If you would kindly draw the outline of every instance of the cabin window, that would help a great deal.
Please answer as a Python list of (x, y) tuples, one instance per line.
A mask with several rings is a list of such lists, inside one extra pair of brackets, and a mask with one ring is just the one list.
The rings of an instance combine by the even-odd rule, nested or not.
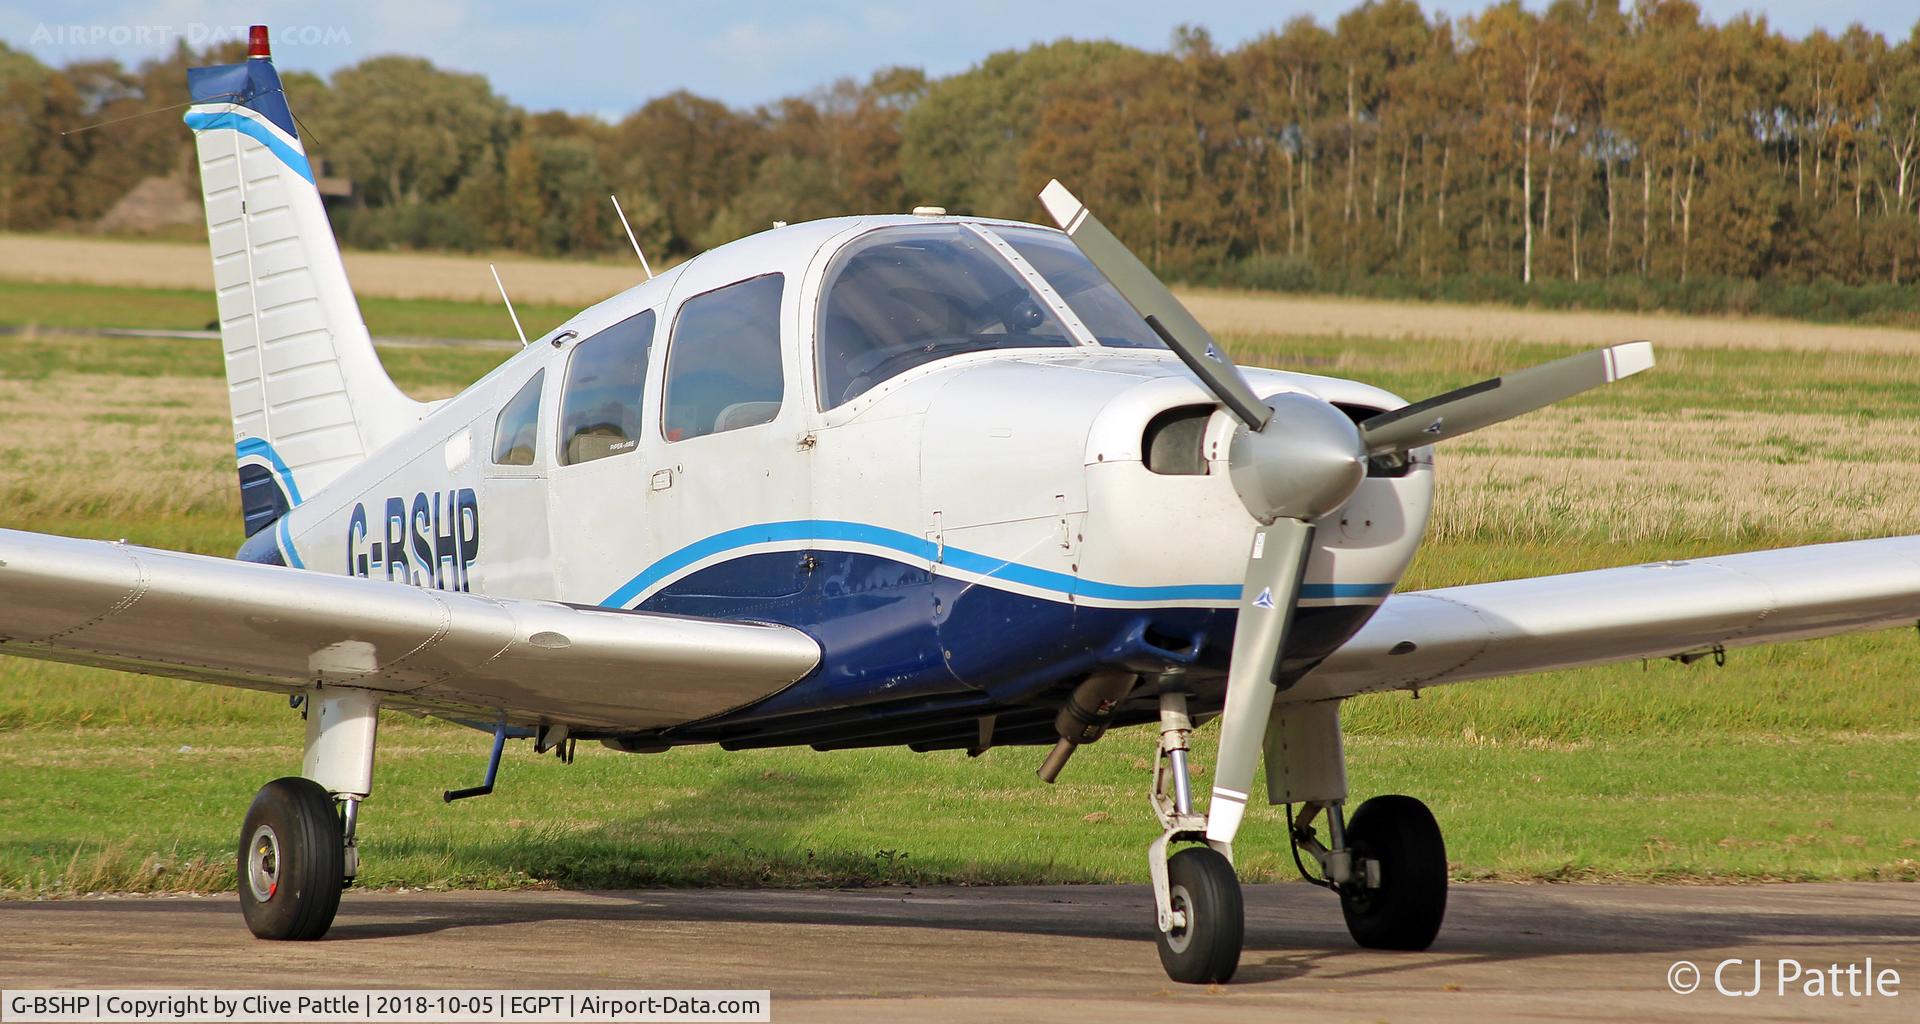
[(582, 463), (637, 450), (640, 431), (642, 403), (656, 316), (651, 309), (622, 321), (577, 344), (571, 353), (560, 415), (561, 465)]
[(1065, 347), (1072, 344), (1068, 332), (1037, 292), (981, 236), (956, 224), (879, 229), (853, 240), (837, 255), (825, 279), (817, 338), (817, 354), (821, 407), (831, 409), (916, 366), (961, 353), (1004, 348)]
[(1141, 317), (1097, 267), (1063, 234), (1034, 228), (1005, 228), (991, 227), (1057, 291), (1102, 346), (1134, 348), (1166, 348)]
[(687, 299), (677, 315), (668, 354), (663, 422), (666, 439), (671, 442), (767, 423), (778, 415), (784, 389), (779, 317), (785, 277), (776, 273), (750, 279)]
[(502, 409), (496, 421), (492, 460), (494, 464), (510, 466), (529, 466), (534, 463), (537, 438), (537, 423), (544, 376), (544, 368), (534, 374), (508, 402)]

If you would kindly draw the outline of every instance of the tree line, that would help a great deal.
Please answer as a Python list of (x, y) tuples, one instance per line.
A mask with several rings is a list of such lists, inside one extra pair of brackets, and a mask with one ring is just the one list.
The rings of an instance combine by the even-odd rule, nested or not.
[[(1895, 42), (1860, 27), (1790, 39), (1753, 15), (1711, 24), (1689, 0), (1558, 0), (1539, 13), (1509, 1), (1457, 19), (1424, 12), (1414, 0), (1368, 0), (1324, 26), (1304, 16), (1229, 50), (1200, 28), (1179, 29), (1166, 52), (1071, 40), (993, 54), (968, 71), (940, 79), (900, 67), (744, 110), (684, 90), (652, 99), (618, 121), (516, 108), (483, 79), (404, 56), (375, 57), (321, 79), (301, 72), (284, 76), (309, 150), (353, 187), (335, 225), (348, 245), (605, 253), (626, 245), (605, 197), (617, 192), (650, 252), (679, 258), (778, 222), (934, 204), (959, 212), (1032, 220), (1041, 215), (1033, 196), (1050, 176), (1069, 182), (1149, 263), (1186, 280), (1294, 287), (1490, 278), (1527, 290), (1583, 282), (1733, 281), (1897, 286), (1920, 278), (1920, 34)], [(241, 57), (237, 50), (175, 53), (132, 69), (99, 60), (52, 68), (0, 44), (0, 230), (84, 227), (144, 176), (192, 172), (191, 142), (173, 114), (136, 116), (184, 100), (184, 67)]]

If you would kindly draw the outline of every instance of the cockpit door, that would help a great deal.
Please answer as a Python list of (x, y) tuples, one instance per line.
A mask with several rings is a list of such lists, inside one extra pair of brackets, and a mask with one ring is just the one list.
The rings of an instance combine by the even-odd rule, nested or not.
[(648, 386), (656, 371), (658, 310), (650, 309), (631, 315), (568, 345), (555, 365), (560, 391), (552, 434), (554, 449), (548, 511), (554, 566), (562, 599), (587, 604), (628, 605), (621, 595), (627, 582), (650, 566), (654, 553), (648, 521), (647, 494), (649, 465), (660, 444), (646, 428), (649, 410), (657, 410), (656, 388)]
[(676, 285), (667, 337), (658, 424), (662, 442), (647, 479), (648, 523), (657, 553), (654, 566), (634, 597), (656, 610), (701, 615), (751, 615), (755, 606), (801, 592), (811, 571), (810, 450), (799, 380), (798, 279), (779, 272), (740, 277), (724, 263), (703, 267), (696, 261)]

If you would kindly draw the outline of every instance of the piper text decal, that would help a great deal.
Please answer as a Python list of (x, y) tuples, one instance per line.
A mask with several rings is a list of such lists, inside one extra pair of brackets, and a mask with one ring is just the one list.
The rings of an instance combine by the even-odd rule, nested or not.
[(473, 488), (417, 493), (409, 500), (397, 496), (386, 498), (381, 517), (370, 520), (366, 502), (355, 505), (348, 524), (347, 574), (362, 577), (379, 577), (423, 587), (462, 591), (469, 591), (469, 570), (479, 550), (480, 525), (477, 500)]

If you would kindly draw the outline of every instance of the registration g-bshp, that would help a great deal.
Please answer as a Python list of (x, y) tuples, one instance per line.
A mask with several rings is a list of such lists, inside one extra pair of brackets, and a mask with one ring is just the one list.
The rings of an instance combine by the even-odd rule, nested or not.
[(1760, 959), (1730, 958), (1719, 961), (1708, 973), (1686, 959), (1672, 963), (1667, 973), (1670, 988), (1684, 996), (1710, 987), (1700, 983), (1708, 980), (1712, 992), (1724, 997), (1753, 998), (1762, 996), (1855, 999), (1897, 998), (1903, 981), (1898, 968), (1877, 964), (1870, 955), (1861, 962), (1847, 963), (1810, 964), (1794, 958)]
[(766, 990), (339, 990), (0, 990), (0, 1023), (89, 1024), (96, 1022), (263, 1024), (352, 1022), (356, 1024), (442, 1024), (446, 1022), (499, 1021), (511, 1024), (689, 1024), (693, 1022), (770, 1022), (772, 993)]

